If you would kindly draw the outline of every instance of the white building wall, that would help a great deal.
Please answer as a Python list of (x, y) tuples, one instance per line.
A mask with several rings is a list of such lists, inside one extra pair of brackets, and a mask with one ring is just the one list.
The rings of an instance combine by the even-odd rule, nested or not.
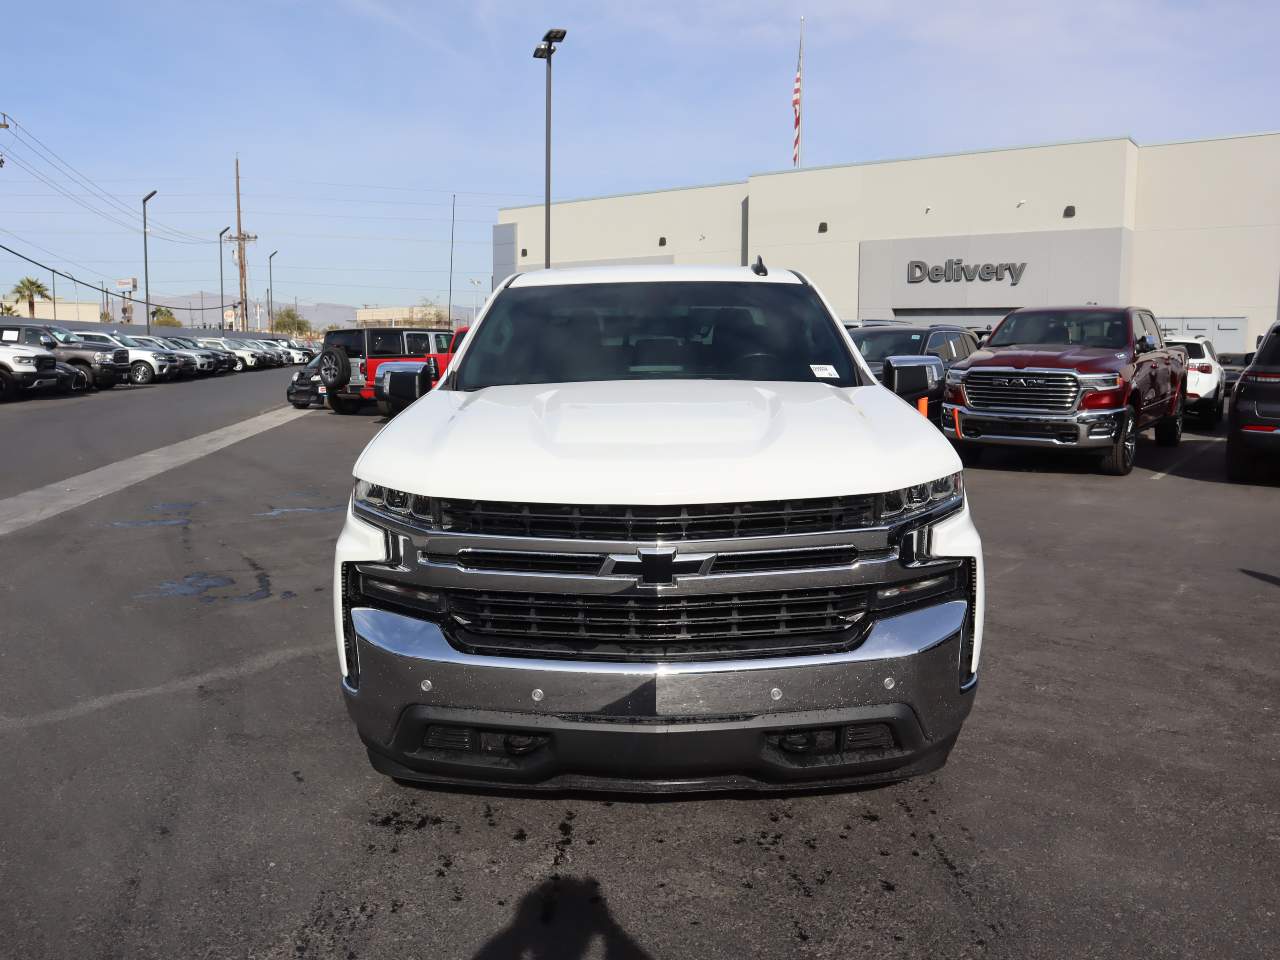
[(1145, 147), (1140, 150), (1136, 230), (1133, 240), (1133, 299), (1164, 317), (1243, 317), (1247, 319), (1248, 347), (1278, 319), (1277, 296), (1280, 289), (1280, 135), (1255, 136)]
[[(1141, 147), (1125, 138), (760, 174), (739, 183), (558, 203), (553, 206), (553, 265), (620, 263), (738, 264), (761, 255), (770, 268), (796, 268), (820, 285), (842, 317), (891, 316), (895, 303), (859, 303), (860, 297), (890, 287), (887, 279), (859, 277), (860, 245), (865, 241), (996, 238), (1029, 233), (1092, 231), (1121, 239), (1114, 289), (1120, 301), (1148, 306), (1160, 317), (1242, 317), (1249, 343), (1280, 318), (1280, 133)], [(515, 225), (517, 270), (542, 268), (543, 210), (535, 206), (501, 211), (500, 223)], [(875, 256), (861, 258), (875, 269), (900, 270), (903, 265)], [(1080, 275), (1098, 276), (1097, 265), (1090, 261)], [(1071, 265), (1055, 261), (1053, 269), (1061, 274)], [(1044, 245), (1028, 237), (1028, 251)], [(1076, 209), (1073, 218), (1062, 215), (1069, 204)]]
[[(579, 266), (600, 263), (738, 264), (742, 262), (743, 203), (748, 192), (745, 182), (552, 204), (552, 266)], [(544, 264), (544, 208), (540, 205), (500, 210), (499, 223), (517, 223), (516, 265), (518, 271), (541, 269)]]

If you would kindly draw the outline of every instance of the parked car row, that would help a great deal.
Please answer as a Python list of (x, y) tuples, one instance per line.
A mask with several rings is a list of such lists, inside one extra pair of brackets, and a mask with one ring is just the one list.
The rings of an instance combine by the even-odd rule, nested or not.
[(121, 384), (143, 385), (182, 378), (218, 375), (250, 369), (260, 369), (310, 362), (315, 352), (297, 341), (238, 337), (212, 337), (181, 335), (130, 335), (117, 332), (73, 331), (60, 326), (33, 322), (0, 322), (0, 401), (46, 391), (65, 394), (98, 389), (110, 389)]
[(1232, 480), (1251, 476), (1260, 451), (1280, 443), (1280, 410), (1270, 392), (1280, 393), (1280, 369), (1267, 339), (1255, 354), (1220, 356), (1206, 337), (1164, 337), (1152, 312), (1141, 307), (1024, 308), (1012, 312), (984, 339), (961, 327), (884, 325), (850, 328), (850, 336), (874, 373), (892, 388), (905, 359), (923, 360), (931, 370), (921, 398), (922, 407), (970, 463), (989, 446), (1037, 447), (1094, 454), (1103, 473), (1125, 476), (1134, 468), (1138, 434), (1150, 428), (1160, 446), (1178, 446), (1188, 415), (1214, 426), (1231, 410), (1227, 465)]

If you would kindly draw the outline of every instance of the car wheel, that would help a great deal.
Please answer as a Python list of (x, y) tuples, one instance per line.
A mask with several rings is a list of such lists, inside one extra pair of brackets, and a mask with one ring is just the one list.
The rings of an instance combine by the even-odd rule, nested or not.
[(6, 371), (0, 368), (0, 402), (4, 402), (12, 400), (16, 397), (17, 391), (15, 383), (12, 376)]
[(155, 372), (145, 361), (137, 361), (130, 367), (130, 380), (133, 384), (144, 385), (152, 383), (155, 378)]
[(328, 403), (331, 409), (336, 413), (342, 415), (353, 415), (358, 413), (362, 405), (360, 400), (348, 398), (330, 397)]
[(1233, 482), (1247, 482), (1254, 477), (1254, 464), (1249, 455), (1249, 451), (1229, 437), (1227, 443), (1225, 461), (1227, 478)]
[(1219, 395), (1213, 409), (1210, 419), (1212, 423), (1216, 424), (1221, 422), (1224, 416), (1225, 400), (1223, 390), (1220, 386), (1219, 391)]
[(291, 399), (290, 402), (294, 408), (302, 410), (308, 409), (311, 404), (309, 400), (305, 400)]
[(1176, 447), (1180, 442), (1182, 437), (1186, 404), (1185, 393), (1179, 396), (1177, 411), (1172, 415), (1165, 417), (1157, 423), (1155, 430), (1155, 440), (1159, 446), (1168, 447)]
[(237, 355), (232, 368), (234, 372), (242, 372), (245, 368), (245, 360)]
[(394, 414), (392, 406), (386, 401), (377, 401), (377, 408), (379, 415), (385, 418), (390, 419)]
[(330, 390), (340, 389), (350, 381), (351, 371), (350, 361), (345, 350), (340, 347), (328, 347), (322, 353), (319, 368), (321, 382)]
[(1112, 443), (1100, 463), (1100, 468), (1103, 473), (1114, 476), (1126, 476), (1132, 471), (1136, 457), (1137, 430), (1135, 413), (1131, 408), (1127, 408), (1122, 415), (1122, 419)]

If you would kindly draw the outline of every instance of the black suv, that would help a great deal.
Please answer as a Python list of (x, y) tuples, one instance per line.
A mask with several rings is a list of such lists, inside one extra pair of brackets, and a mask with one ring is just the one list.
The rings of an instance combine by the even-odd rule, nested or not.
[(1251, 479), (1256, 472), (1259, 460), (1265, 457), (1280, 458), (1280, 322), (1272, 327), (1254, 355), (1251, 364), (1242, 372), (1232, 393), (1229, 406), (1226, 466), (1229, 479), (1239, 481)]
[(119, 383), (127, 382), (130, 367), (128, 350), (121, 348), (107, 348), (102, 345), (81, 340), (75, 332), (55, 325), (14, 322), (0, 324), (0, 338), (28, 346), (47, 349), (54, 353), (57, 361), (79, 368), (86, 376), (91, 384), (101, 389), (109, 389)]
[(883, 371), (883, 361), (890, 356), (930, 355), (940, 358), (948, 369), (954, 363), (967, 357), (980, 348), (977, 334), (963, 327), (954, 325), (919, 326), (892, 324), (851, 326), (847, 330), (874, 375), (879, 379)]

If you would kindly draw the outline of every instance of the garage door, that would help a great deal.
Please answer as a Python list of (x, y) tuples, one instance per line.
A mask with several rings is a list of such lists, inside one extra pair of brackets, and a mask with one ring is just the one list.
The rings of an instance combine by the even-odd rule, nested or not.
[(1168, 336), (1203, 336), (1210, 340), (1218, 353), (1243, 353), (1253, 348), (1246, 343), (1247, 319), (1243, 317), (1159, 317), (1158, 321), (1161, 329)]

